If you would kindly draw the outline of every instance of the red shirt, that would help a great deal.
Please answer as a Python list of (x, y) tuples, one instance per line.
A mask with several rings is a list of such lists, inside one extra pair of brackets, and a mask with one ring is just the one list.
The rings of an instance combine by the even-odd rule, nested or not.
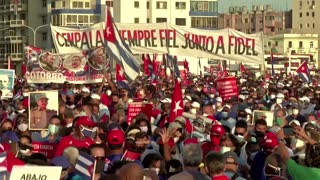
[(217, 176), (212, 178), (212, 180), (229, 180), (229, 178), (227, 176), (223, 175), (221, 176)]
[(73, 136), (69, 135), (70, 136), (63, 137), (60, 141), (57, 147), (55, 154), (55, 156), (60, 156), (62, 155), (65, 148), (73, 146), (73, 147), (80, 148), (88, 148), (93, 144), (95, 144), (95, 140), (94, 142), (91, 138), (86, 137), (86, 138), (82, 140), (76, 139)]
[(201, 146), (204, 158), (210, 151), (220, 152), (220, 146), (213, 146), (211, 142), (204, 142)]

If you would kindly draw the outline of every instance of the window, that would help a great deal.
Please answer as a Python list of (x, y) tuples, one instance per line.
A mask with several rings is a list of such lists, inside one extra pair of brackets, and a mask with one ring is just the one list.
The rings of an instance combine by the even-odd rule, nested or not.
[(309, 16), (309, 12), (306, 12), (306, 16)]
[(21, 29), (20, 34), (23, 35), (25, 34), (25, 30)]
[(175, 22), (176, 21), (175, 23), (177, 24), (175, 25), (186, 26), (186, 19), (184, 18), (176, 18)]
[(306, 27), (309, 28), (309, 23), (308, 24), (307, 22)]
[(51, 2), (51, 8), (55, 8), (55, 2)]
[(271, 47), (271, 42), (269, 41), (268, 43), (268, 47)]
[(245, 23), (248, 23), (248, 18), (245, 18)]
[(90, 8), (90, 3), (89, 2), (85, 2), (85, 8)]
[(148, 23), (150, 23), (150, 19), (148, 17), (146, 21)]
[(191, 1), (190, 7), (191, 5), (191, 11), (208, 12), (218, 12), (218, 2), (210, 1)]
[(312, 12), (312, 17), (315, 17), (315, 12)]
[(167, 2), (159, 1), (156, 3), (156, 9), (167, 9)]
[(26, 18), (24, 13), (21, 13), (20, 15), (20, 19), (22, 20), (26, 20), (24, 19)]
[(301, 11), (300, 13), (300, 17), (304, 16), (303, 15)]
[(315, 23), (313, 23), (313, 28), (315, 28)]
[(47, 40), (47, 32), (43, 32), (42, 35), (42, 40), (45, 41)]
[(310, 48), (313, 48), (314, 46), (314, 45), (313, 41), (310, 41)]
[(301, 10), (303, 3), (302, 5), (302, 0), (300, 0), (299, 5), (299, 6)]
[(175, 6), (176, 4), (176, 9), (186, 9), (186, 2), (176, 2), (176, 3)]
[(158, 23), (167, 22), (167, 18), (156, 18), (156, 23)]
[(227, 19), (226, 24), (227, 27), (231, 26), (230, 25), (230, 21), (231, 20)]
[(46, 0), (42, 0), (42, 7), (47, 7), (47, 1)]
[(315, 5), (315, 1), (313, 0), (312, 3), (313, 7)]
[(111, 7), (113, 7), (113, 0), (110, 0), (106, 1), (106, 6)]
[(278, 46), (278, 41), (275, 41), (275, 46)]
[(47, 24), (47, 21), (46, 16), (41, 16), (42, 20), (42, 24)]
[(135, 8), (139, 8), (139, 1), (134, 1), (134, 6)]
[(139, 23), (139, 18), (134, 18), (134, 23)]
[(289, 41), (288, 43), (288, 47), (291, 48), (292, 48), (292, 41)]
[(191, 20), (191, 27), (196, 28), (213, 29), (217, 28), (217, 18), (215, 17), (192, 17)]
[(75, 8), (79, 9), (83, 8), (83, 2), (79, 1), (73, 1), (72, 3), (72, 7)]
[(299, 28), (302, 29), (302, 24), (301, 25), (300, 23)]
[(254, 19), (252, 17), (251, 20), (252, 24), (254, 21)]
[(299, 48), (303, 48), (303, 42), (301, 41), (299, 41)]
[(150, 7), (150, 3), (148, 1), (146, 5), (147, 9), (151, 8)]
[(63, 1), (62, 4), (62, 8), (65, 8), (65, 1)]

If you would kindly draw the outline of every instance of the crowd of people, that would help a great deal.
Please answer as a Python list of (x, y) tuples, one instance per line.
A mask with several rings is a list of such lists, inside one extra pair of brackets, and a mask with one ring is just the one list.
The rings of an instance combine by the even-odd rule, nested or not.
[[(151, 179), (188, 180), (233, 180), (250, 179), (254, 180), (273, 179), (320, 179), (320, 111), (320, 86), (308, 85), (295, 76), (276, 76), (267, 81), (263, 76), (258, 77), (242, 75), (236, 78), (240, 96), (222, 99), (216, 89), (216, 80), (210, 76), (189, 76), (190, 83), (182, 86), (184, 113), (170, 122), (170, 110), (174, 85), (173, 80), (163, 78), (153, 82), (147, 77), (141, 76), (129, 84), (122, 82), (115, 83), (107, 73), (101, 84), (77, 85), (66, 82), (62, 84), (29, 84), (18, 78), (13, 92), (14, 98), (1, 98), (0, 154), (6, 152), (6, 165), (4, 159), (0, 157), (0, 166), (6, 167), (9, 176), (14, 165), (62, 166), (61, 179), (66, 180), (86, 179), (76, 168), (80, 154), (85, 153), (95, 159), (95, 167), (90, 177), (96, 180), (100, 179), (141, 180)], [(48, 118), (48, 129), (40, 131), (29, 131), (29, 105), (28, 92), (59, 90), (59, 113)], [(128, 104), (134, 102), (153, 103), (151, 117), (144, 113), (139, 113), (131, 122), (127, 122)], [(52, 157), (33, 151), (33, 142), (50, 143), (57, 144)], [(272, 113), (272, 117), (262, 114), (261, 112)], [(130, 153), (135, 154), (134, 158), (126, 155)], [(47, 97), (38, 97), (45, 101)], [(255, 115), (259, 110), (261, 115)], [(22, 95), (15, 95), (20, 91)]]

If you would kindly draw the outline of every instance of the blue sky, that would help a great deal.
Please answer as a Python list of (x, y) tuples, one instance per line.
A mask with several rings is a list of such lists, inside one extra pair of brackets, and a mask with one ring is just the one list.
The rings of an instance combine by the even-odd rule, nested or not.
[(252, 10), (252, 5), (262, 5), (271, 4), (274, 10), (282, 10), (291, 9), (292, 5), (292, 0), (218, 0), (219, 6), (219, 12), (228, 12), (230, 6), (248, 6), (248, 10)]

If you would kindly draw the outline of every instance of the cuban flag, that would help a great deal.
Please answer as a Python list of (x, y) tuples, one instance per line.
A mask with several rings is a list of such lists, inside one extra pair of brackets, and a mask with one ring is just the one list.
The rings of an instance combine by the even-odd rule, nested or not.
[(174, 70), (175, 78), (180, 78), (180, 73), (179, 69), (178, 64), (177, 56), (174, 56), (173, 61), (173, 66)]
[(95, 158), (81, 151), (80, 151), (78, 160), (75, 167), (76, 173), (83, 177), (84, 180), (91, 180), (94, 173), (95, 165)]
[(105, 30), (104, 28), (106, 49), (111, 58), (117, 61), (117, 63), (122, 64), (125, 73), (129, 79), (127, 79), (131, 81), (135, 80), (139, 73), (140, 66), (138, 61), (131, 52), (128, 46), (122, 41), (120, 37), (117, 29), (113, 22), (112, 18), (109, 7), (107, 10), (106, 17)]
[(299, 75), (302, 80), (308, 83), (311, 83), (312, 78), (311, 80), (311, 78), (310, 71), (308, 67), (308, 65), (306, 61), (304, 61), (299, 67), (296, 71)]

